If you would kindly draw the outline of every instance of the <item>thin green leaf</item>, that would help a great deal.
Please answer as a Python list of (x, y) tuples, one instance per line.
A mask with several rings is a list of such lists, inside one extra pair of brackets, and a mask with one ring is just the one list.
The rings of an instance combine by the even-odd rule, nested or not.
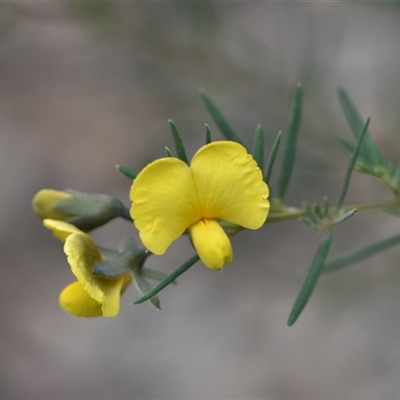
[[(353, 153), (356, 146), (356, 143), (344, 137), (339, 136), (337, 139), (344, 148), (351, 153)], [(362, 156), (362, 154), (360, 154), (360, 159)]]
[[(357, 163), (362, 163), (369, 171), (373, 171), (372, 170), (370, 166), (372, 166), (368, 152), (364, 146), (362, 146), (360, 150), (358, 159)], [(342, 137), (338, 137), (338, 140), (343, 147), (351, 154), (353, 153), (356, 147), (356, 143), (346, 138)], [(361, 171), (359, 172), (363, 172), (365, 171)]]
[[(338, 93), (339, 99), (347, 120), (357, 140), (360, 136), (364, 126), (364, 121), (352, 100), (347, 92), (343, 87), (338, 87)], [(364, 143), (364, 147), (360, 153), (367, 158), (373, 165), (386, 165), (376, 145), (372, 139), (370, 133), (367, 131), (366, 136)]]
[[(141, 270), (142, 275), (147, 278), (153, 280), (157, 281), (161, 281), (167, 277), (169, 275), (168, 274), (162, 271), (154, 269), (147, 267), (143, 267)], [(175, 282), (174, 282), (172, 283), (177, 283)]]
[(329, 230), (325, 234), (315, 255), (304, 282), (299, 294), (298, 295), (295, 302), (288, 319), (288, 324), (289, 326), (293, 325), (303, 310), (307, 303), (317, 283), (319, 277), (322, 271), (332, 240), (333, 230)]
[[(135, 269), (133, 272), (134, 278), (134, 282), (139, 292), (143, 294), (149, 292), (152, 288), (150, 284), (144, 278), (140, 271), (141, 270)], [(158, 296), (154, 296), (149, 299), (149, 300), (152, 305), (157, 308), (160, 309), (160, 302)]]
[(254, 136), (253, 149), (253, 157), (257, 163), (263, 174), (264, 168), (264, 136), (262, 128), (260, 124), (256, 126), (256, 128)]
[(192, 266), (198, 261), (200, 260), (199, 256), (196, 254), (188, 260), (172, 273), (146, 293), (146, 294), (130, 304), (139, 304), (149, 299), (158, 293), (167, 286), (174, 281), (182, 274)]
[(234, 131), (229, 124), (226, 119), (210, 97), (203, 91), (200, 91), (200, 97), (203, 103), (217, 125), (226, 139), (243, 144), (239, 137)]
[(175, 124), (172, 120), (168, 120), (168, 121), (171, 131), (175, 145), (176, 150), (178, 158), (185, 162), (186, 164), (190, 164), (189, 163), (184, 146), (184, 145), (178, 130)]
[(210, 128), (208, 124), (205, 124), (206, 130), (206, 144), (208, 144), (212, 142), (211, 133), (211, 132)]
[(277, 135), (273, 145), (271, 151), (268, 161), (264, 178), (264, 180), (268, 185), (269, 183), (270, 177), (272, 173), (273, 168), (276, 158), (279, 147), (281, 140), (282, 134), (280, 130)]
[(120, 172), (126, 176), (131, 179), (135, 179), (137, 176), (138, 174), (139, 173), (127, 167), (119, 165), (116, 166), (116, 167)]
[(369, 244), (364, 246), (357, 247), (356, 249), (352, 250), (332, 259), (326, 261), (323, 268), (323, 272), (328, 272), (333, 271), (339, 269), (373, 255), (379, 252), (387, 249), (395, 245), (400, 244), (400, 233), (392, 236)]
[(351, 175), (359, 153), (364, 138), (367, 132), (368, 127), (370, 122), (370, 117), (368, 116), (363, 129), (358, 139), (357, 145), (352, 155), (346, 174), (343, 184), (341, 193), (337, 204), (336, 215), (340, 210), (343, 204), (349, 186)]
[(282, 199), (285, 193), (292, 173), (295, 157), (297, 141), (301, 118), (302, 111), (303, 93), (302, 85), (299, 82), (296, 86), (294, 95), (292, 105), (287, 131), (284, 151), (278, 184), (278, 197)]

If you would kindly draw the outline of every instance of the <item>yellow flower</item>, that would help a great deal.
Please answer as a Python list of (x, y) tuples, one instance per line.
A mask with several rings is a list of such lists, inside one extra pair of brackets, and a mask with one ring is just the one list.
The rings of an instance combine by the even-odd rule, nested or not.
[(126, 273), (115, 278), (109, 278), (93, 275), (92, 270), (95, 263), (104, 261), (96, 245), (90, 236), (69, 223), (49, 219), (45, 219), (43, 222), (48, 229), (52, 230), (54, 235), (60, 239), (65, 240), (64, 249), (73, 274), (76, 276), (77, 280), (64, 288), (59, 297), (59, 303), (62, 309), (78, 317), (94, 317), (98, 316), (113, 317), (119, 313), (120, 307), (120, 299), (121, 295), (132, 281), (131, 273)]
[(151, 163), (142, 170), (134, 181), (130, 193), (130, 198), (133, 203), (130, 212), (143, 244), (156, 255), (164, 254), (168, 247), (188, 229), (194, 246), (202, 262), (211, 269), (220, 269), (226, 264), (232, 261), (232, 250), (230, 240), (217, 220), (223, 220), (250, 229), (258, 229), (264, 224), (269, 210), (268, 194), (269, 190), (255, 161), (242, 145), (228, 141), (221, 141), (208, 144), (199, 149), (192, 159), (190, 166), (179, 159), (170, 157), (157, 160)]
[(121, 217), (130, 219), (128, 211), (121, 201), (111, 196), (103, 194), (89, 194), (76, 191), (61, 191), (50, 189), (41, 189), (34, 197), (32, 201), (32, 207), (41, 220), (49, 219), (65, 221), (74, 225), (82, 231), (87, 232), (105, 224), (116, 217)]

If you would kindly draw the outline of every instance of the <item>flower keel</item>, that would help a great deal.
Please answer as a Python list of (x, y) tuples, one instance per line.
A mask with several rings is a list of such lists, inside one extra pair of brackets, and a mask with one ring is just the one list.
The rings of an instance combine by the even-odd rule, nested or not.
[(190, 235), (194, 246), (202, 262), (209, 268), (215, 270), (219, 270), (232, 261), (233, 255), (231, 244), (227, 235), (219, 223), (213, 219), (202, 219), (189, 227)]

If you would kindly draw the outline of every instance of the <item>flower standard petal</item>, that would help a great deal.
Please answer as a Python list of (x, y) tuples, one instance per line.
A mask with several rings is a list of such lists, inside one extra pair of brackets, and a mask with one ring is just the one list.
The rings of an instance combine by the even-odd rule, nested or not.
[(85, 318), (103, 316), (101, 304), (90, 296), (87, 291), (85, 291), (82, 285), (79, 281), (75, 281), (65, 287), (62, 291), (59, 296), (59, 304), (62, 309), (67, 312), (78, 317), (87, 317)]
[(199, 204), (191, 171), (188, 165), (179, 159), (170, 157), (157, 160), (145, 167), (139, 174), (133, 183), (130, 194), (132, 202), (131, 215), (138, 230), (143, 243), (149, 250), (158, 255), (163, 254), (175, 239), (181, 236), (187, 228), (201, 218)]
[(233, 256), (232, 253), (232, 249), (230, 241), (224, 230), (216, 220), (210, 219), (203, 219), (193, 224), (189, 229), (193, 244), (201, 260), (208, 268), (218, 270), (222, 269), (224, 265), (232, 261)]
[(103, 294), (96, 281), (98, 279), (91, 273), (94, 263), (104, 261), (97, 247), (88, 234), (81, 232), (70, 235), (66, 240), (64, 246), (64, 250), (73, 273), (89, 294), (92, 297), (99, 302), (102, 302), (103, 298)]
[(194, 156), (191, 163), (191, 169), (195, 183), (203, 217), (209, 219), (220, 219), (251, 229), (259, 229), (265, 221), (269, 210), (268, 196), (269, 192), (268, 187), (263, 180), (262, 173), (255, 161), (243, 146), (237, 143), (228, 141), (219, 141), (203, 146)]

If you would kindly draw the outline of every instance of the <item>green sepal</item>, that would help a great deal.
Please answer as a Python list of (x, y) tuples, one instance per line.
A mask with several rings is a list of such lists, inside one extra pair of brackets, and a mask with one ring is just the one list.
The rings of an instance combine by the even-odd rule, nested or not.
[(127, 167), (119, 165), (116, 166), (116, 167), (120, 172), (126, 176), (131, 179), (135, 179), (137, 176), (138, 174), (139, 173)]
[(264, 175), (264, 134), (261, 125), (259, 124), (255, 129), (253, 145), (253, 157), (257, 163), (258, 166)]
[(328, 230), (325, 234), (314, 257), (313, 261), (308, 271), (306, 278), (298, 295), (296, 299), (288, 319), (288, 326), (293, 325), (303, 310), (311, 296), (315, 288), (320, 275), (323, 269), (326, 258), (327, 257), (332, 240), (333, 234), (333, 230)]
[(212, 142), (211, 132), (210, 128), (208, 124), (205, 124), (206, 132), (206, 144), (208, 144)]
[(178, 158), (183, 161), (187, 164), (189, 164), (188, 158), (187, 157), (185, 148), (179, 132), (175, 124), (172, 120), (168, 120), (168, 121), (171, 131), (175, 145), (175, 147), (177, 154)]
[(105, 194), (88, 194), (71, 190), (64, 191), (73, 195), (73, 196), (65, 198), (57, 202), (57, 203), (54, 207), (57, 211), (61, 211), (73, 215), (88, 215), (88, 216), (101, 213), (106, 209), (118, 210), (120, 206), (120, 200)]
[(188, 260), (158, 284), (155, 286), (144, 295), (132, 303), (132, 305), (136, 305), (146, 301), (158, 293), (167, 286), (172, 283), (182, 274), (186, 271), (197, 262), (200, 260), (199, 256), (196, 254)]
[[(347, 120), (354, 134), (357, 139), (359, 138), (362, 132), (364, 125), (364, 121), (355, 105), (347, 92), (343, 87), (338, 87), (338, 93), (339, 99)], [(378, 165), (385, 166), (386, 163), (382, 157), (378, 148), (372, 139), (370, 134), (367, 130), (365, 139), (364, 144), (360, 152), (360, 154), (362, 157), (373, 165)]]
[(272, 172), (273, 168), (281, 141), (282, 133), (283, 132), (279, 131), (276, 137), (272, 147), (270, 155), (268, 159), (266, 170), (264, 178), (264, 180), (268, 185)]
[(105, 261), (95, 263), (92, 272), (95, 274), (110, 278), (116, 277), (128, 272), (142, 269), (144, 262), (151, 253), (144, 249), (137, 246), (136, 242), (133, 239), (129, 239), (124, 242), (119, 252), (111, 252), (109, 249), (105, 254), (104, 249), (100, 249), (101, 254), (105, 257)]
[(210, 97), (203, 91), (200, 91), (200, 98), (216, 124), (219, 128), (226, 139), (243, 144), (242, 140), (239, 137), (234, 131), (229, 124), (226, 119)]
[(303, 97), (303, 90), (302, 86), (299, 82), (296, 86), (293, 98), (285, 142), (283, 156), (278, 184), (278, 190), (277, 194), (280, 199), (283, 199), (292, 173), (296, 153), (297, 139), (301, 120)]
[(104, 259), (106, 260), (110, 258), (114, 258), (118, 256), (120, 252), (119, 252), (115, 250), (102, 247), (97, 245), (97, 247), (101, 254), (103, 258)]
[(73, 195), (71, 197), (67, 197), (57, 202), (54, 207), (55, 210), (72, 215), (65, 221), (74, 225), (83, 231), (87, 232), (105, 224), (116, 217), (120, 217), (131, 220), (129, 213), (129, 211), (121, 201), (113, 196), (102, 194), (88, 194), (72, 190), (65, 191)]
[(128, 263), (118, 257), (114, 259), (109, 258), (107, 261), (99, 262), (95, 263), (92, 270), (92, 274), (108, 278), (115, 278), (129, 272), (132, 272), (130, 267)]

